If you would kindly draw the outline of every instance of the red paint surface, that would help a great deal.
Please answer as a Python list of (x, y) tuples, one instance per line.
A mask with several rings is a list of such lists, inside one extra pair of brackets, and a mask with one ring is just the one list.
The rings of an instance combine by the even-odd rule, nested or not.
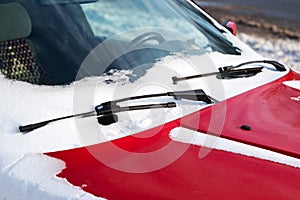
[[(200, 123), (195, 123), (196, 120), (199, 114), (196, 113), (186, 117), (182, 125), (183, 126), (196, 130), (207, 132), (212, 119), (216, 121), (221, 121), (225, 120), (221, 135), (222, 137), (261, 147), (295, 157), (300, 158), (300, 102), (291, 99), (291, 97), (296, 97), (300, 96), (300, 91), (284, 85), (282, 82), (291, 79), (298, 78), (292, 73), (283, 78), (276, 81), (220, 103), (202, 111), (201, 112), (201, 119)], [(252, 127), (252, 131), (248, 132), (239, 129), (243, 125), (248, 125)], [(226, 106), (226, 116), (221, 112)], [(220, 135), (212, 130), (210, 133)], [(214, 114), (212, 117), (212, 110)]]
[[(201, 147), (178, 143), (170, 140), (168, 136), (171, 130), (175, 127), (182, 126), (207, 131), (211, 118), (211, 110), (217, 111), (223, 107), (209, 108), (181, 119), (151, 130), (111, 142), (95, 145), (90, 147), (47, 154), (53, 157), (60, 159), (66, 163), (66, 167), (58, 176), (66, 179), (71, 183), (77, 186), (81, 186), (84, 190), (97, 196), (112, 199), (250, 199), (300, 199), (300, 169), (262, 160), (216, 150), (212, 150), (205, 158), (200, 159), (198, 155)], [(300, 119), (299, 102), (291, 102), (290, 96), (299, 95), (299, 91), (291, 89), (283, 85), (281, 81), (295, 79), (295, 76), (292, 72), (284, 78), (226, 101), (225, 127), (221, 132), (221, 136), (231, 138), (238, 141), (244, 141), (258, 146), (262, 146), (298, 156), (300, 147), (298, 134), (300, 134)], [(103, 163), (101, 158), (105, 155), (106, 163), (122, 167), (126, 166), (138, 170), (156, 165), (175, 156), (179, 152), (181, 156), (169, 165), (155, 171), (144, 173), (129, 173), (110, 168)], [(135, 155), (149, 152), (160, 152), (146, 162)], [(254, 129), (250, 132), (241, 131), (237, 127), (243, 124), (248, 124)], [(192, 123), (196, 116), (200, 116), (200, 123)], [(120, 153), (117, 148), (125, 150), (128, 153)], [(213, 116), (214, 120), (225, 116)]]

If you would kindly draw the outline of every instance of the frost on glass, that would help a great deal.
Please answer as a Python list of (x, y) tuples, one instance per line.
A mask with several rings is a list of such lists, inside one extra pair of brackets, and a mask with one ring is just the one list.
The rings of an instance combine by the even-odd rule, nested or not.
[[(190, 39), (194, 39), (199, 46), (207, 49), (208, 43), (208, 39), (189, 21), (179, 12), (174, 10), (174, 5), (161, 0), (145, 1), (132, 0), (128, 1), (118, 0), (102, 0), (97, 3), (87, 4), (83, 4), (82, 7), (90, 24), (93, 31), (96, 36), (106, 38), (128, 31), (135, 29), (150, 28), (160, 28), (178, 32)], [(127, 38), (122, 38), (130, 41), (138, 35)]]

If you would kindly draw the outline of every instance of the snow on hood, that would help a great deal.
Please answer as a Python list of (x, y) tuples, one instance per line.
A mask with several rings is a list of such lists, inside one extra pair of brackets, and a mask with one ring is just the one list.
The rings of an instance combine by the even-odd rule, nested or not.
[[(73, 195), (74, 199), (86, 194), (80, 189), (64, 183), (65, 181), (51, 177), (64, 168), (64, 164), (46, 157), (41, 153), (75, 148), (98, 143), (126, 136), (160, 125), (208, 106), (202, 102), (180, 101), (169, 98), (150, 99), (131, 102), (130, 105), (175, 101), (179, 105), (175, 108), (129, 112), (118, 114), (119, 122), (109, 126), (102, 126), (98, 125), (95, 117), (77, 120), (71, 119), (53, 123), (24, 135), (18, 132), (18, 126), (69, 115), (93, 110), (95, 106), (103, 102), (126, 97), (154, 93), (195, 89), (203, 89), (206, 93), (219, 100), (223, 100), (259, 86), (276, 79), (287, 73), (278, 72), (267, 65), (263, 72), (253, 77), (249, 78), (226, 80), (218, 80), (214, 77), (192, 80), (173, 85), (171, 77), (176, 76), (186, 76), (215, 71), (219, 67), (229, 63), (234, 64), (244, 61), (243, 57), (235, 56), (226, 56), (219, 53), (213, 53), (208, 55), (185, 57), (181, 55), (169, 56), (157, 63), (151, 68), (147, 70), (146, 74), (134, 82), (130, 82), (130, 76), (134, 75), (132, 71), (114, 71), (110, 75), (86, 78), (67, 86), (39, 86), (17, 81), (9, 80), (0, 75), (0, 87), (3, 94), (0, 98), (0, 134), (0, 164), (2, 185), (4, 180), (7, 187), (0, 187), (0, 198), (10, 190), (10, 184), (17, 182), (28, 182), (21, 191), (25, 195), (31, 190), (35, 190), (37, 196), (44, 195), (43, 191), (53, 191), (51, 195), (64, 197), (64, 194), (56, 191), (54, 185), (64, 185), (63, 191), (70, 191), (68, 197)], [(45, 165), (53, 166), (51, 171)], [(201, 69), (194, 66), (206, 66)], [(207, 63), (214, 67), (208, 67)]]
[(300, 90), (300, 81), (287, 81), (282, 83), (285, 84), (287, 86), (297, 90)]
[(300, 159), (299, 159), (279, 153), (268, 150), (239, 142), (203, 133), (184, 128), (174, 128), (169, 135), (172, 140), (188, 144), (192, 144), (197, 146), (206, 147), (211, 149), (215, 149), (219, 150), (247, 156), (274, 162), (297, 168), (300, 168)]

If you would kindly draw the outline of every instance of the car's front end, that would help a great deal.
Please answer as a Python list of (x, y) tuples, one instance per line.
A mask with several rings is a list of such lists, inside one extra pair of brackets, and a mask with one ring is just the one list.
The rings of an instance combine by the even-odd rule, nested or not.
[(300, 74), (278, 62), (262, 57), (238, 39), (191, 1), (187, 1), (91, 0), (0, 0), (0, 86), (2, 92), (0, 110), (0, 197), (7, 199), (88, 199), (106, 198), (111, 199), (218, 199), (222, 198), (239, 199), (299, 199), (300, 158), (299, 144), (300, 123)]

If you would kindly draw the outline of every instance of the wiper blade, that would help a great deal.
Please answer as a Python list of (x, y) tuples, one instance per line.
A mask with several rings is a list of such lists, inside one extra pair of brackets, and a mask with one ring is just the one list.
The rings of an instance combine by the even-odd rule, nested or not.
[(176, 107), (176, 103), (172, 102), (157, 104), (138, 105), (134, 106), (128, 106), (122, 107), (117, 104), (125, 101), (141, 99), (149, 98), (166, 96), (170, 96), (176, 99), (185, 99), (195, 101), (202, 101), (210, 104), (214, 102), (219, 102), (208, 95), (207, 96), (203, 90), (188, 90), (190, 91), (170, 92), (155, 94), (138, 96), (125, 98), (113, 101), (106, 102), (99, 105), (95, 107), (95, 111), (88, 112), (84, 113), (57, 118), (37, 123), (27, 125), (19, 127), (20, 132), (25, 133), (29, 132), (47, 125), (53, 122), (59, 121), (72, 118), (83, 118), (88, 117), (97, 116), (98, 123), (102, 125), (109, 125), (118, 121), (118, 117), (114, 114), (121, 112), (139, 110), (149, 109), (166, 108), (172, 108)]
[(220, 79), (233, 78), (250, 77), (255, 75), (258, 73), (262, 72), (263, 67), (259, 67), (240, 69), (236, 69), (243, 66), (251, 64), (264, 63), (273, 65), (276, 69), (277, 70), (281, 72), (286, 71), (286, 69), (283, 65), (276, 61), (270, 60), (262, 60), (260, 61), (253, 61), (245, 62), (235, 66), (227, 66), (219, 68), (219, 72), (214, 72), (203, 74), (196, 75), (184, 77), (172, 77), (173, 83), (174, 84), (176, 84), (181, 81), (211, 76), (216, 75), (216, 77)]
[[(118, 103), (125, 102), (123, 101), (136, 100), (141, 99), (158, 97), (167, 96), (173, 97), (175, 99), (184, 99), (194, 101), (202, 101), (207, 103), (208, 104), (212, 103), (212, 102), (209, 96), (201, 89), (196, 89), (198, 90), (194, 90), (180, 91), (170, 92), (155, 94), (145, 95), (130, 97), (125, 98), (113, 101), (113, 102)], [(97, 107), (96, 108), (97, 110)]]
[(104, 110), (106, 111), (102, 113), (103, 116), (99, 116), (101, 114), (97, 114), (99, 113), (94, 111), (73, 115), (71, 115), (59, 118), (49, 120), (33, 124), (22, 126), (19, 127), (20, 132), (25, 133), (29, 132), (34, 130), (45, 126), (53, 122), (59, 121), (72, 118), (83, 118), (95, 116), (98, 116), (98, 122), (102, 125), (108, 125), (117, 122), (117, 116), (112, 113), (117, 113), (127, 111), (139, 110), (146, 109), (167, 108), (171, 108), (176, 107), (176, 103), (172, 102), (168, 102), (168, 103), (157, 104), (143, 105), (136, 106), (120, 107), (118, 105), (118, 108), (114, 107), (113, 108), (109, 110)]

